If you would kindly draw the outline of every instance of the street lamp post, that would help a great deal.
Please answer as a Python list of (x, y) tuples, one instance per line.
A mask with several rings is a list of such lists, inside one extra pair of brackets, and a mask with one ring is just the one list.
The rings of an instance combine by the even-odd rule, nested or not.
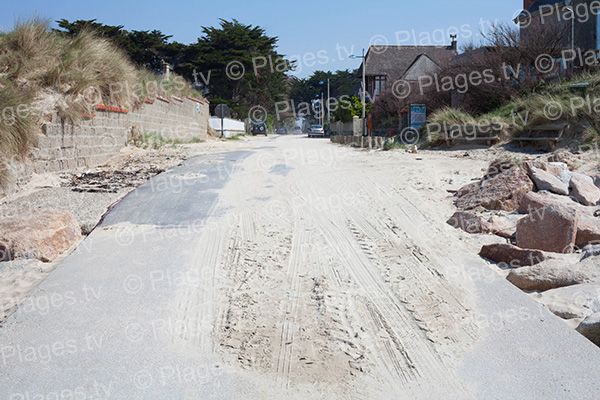
[(324, 123), (324, 106), (323, 102), (324, 96), (323, 92), (321, 92), (321, 99), (320, 116), (320, 123), (322, 127)]
[(330, 124), (330, 79), (328, 76), (327, 83), (327, 127), (329, 132), (331, 131)]
[[(327, 125), (327, 128), (330, 129), (330, 78), (328, 75), (327, 80), (327, 100), (326, 104), (327, 110), (327, 117), (326, 121)], [(322, 84), (326, 83), (323, 81), (318, 82), (321, 84)]]
[(317, 121), (319, 124), (321, 119), (320, 116), (322, 105), (322, 99), (321, 99), (319, 94), (317, 92), (316, 96), (317, 100), (315, 102), (316, 105), (318, 102), (318, 113), (316, 110), (315, 113), (316, 117), (318, 118)]
[(363, 58), (362, 75), (362, 94), (361, 98), (362, 102), (362, 135), (365, 136), (365, 130), (366, 105), (365, 101), (366, 83), (366, 60), (364, 47), (362, 51), (362, 56), (351, 55), (348, 57), (354, 59), (359, 58)]

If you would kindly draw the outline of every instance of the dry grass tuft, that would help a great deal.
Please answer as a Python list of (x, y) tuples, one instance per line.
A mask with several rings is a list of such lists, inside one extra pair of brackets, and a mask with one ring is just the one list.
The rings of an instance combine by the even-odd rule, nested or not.
[[(85, 30), (76, 36), (68, 36), (61, 33), (51, 32), (49, 20), (35, 19), (17, 21), (13, 31), (0, 34), (0, 153), (5, 159), (24, 158), (36, 143), (41, 117), (53, 111), (76, 122), (81, 118), (81, 113), (91, 113), (97, 104), (104, 104), (132, 109), (138, 107), (146, 97), (178, 95), (182, 97), (188, 95), (200, 97), (183, 78), (174, 76), (167, 82), (149, 72), (138, 70), (123, 51), (111, 42)], [(8, 171), (0, 168), (0, 185), (6, 185)]]

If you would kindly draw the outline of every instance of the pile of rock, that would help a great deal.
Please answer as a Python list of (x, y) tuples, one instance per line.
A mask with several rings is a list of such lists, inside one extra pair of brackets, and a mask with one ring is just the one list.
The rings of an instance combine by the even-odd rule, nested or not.
[[(536, 292), (535, 297), (557, 315), (569, 320), (577, 329), (591, 340), (600, 346), (600, 256), (600, 176), (592, 176), (570, 171), (568, 163), (564, 162), (534, 160), (525, 162), (521, 165), (508, 161), (494, 161), (482, 180), (465, 186), (458, 191), (456, 204), (459, 210), (448, 220), (449, 224), (470, 233), (484, 233), (493, 234), (506, 238), (506, 242), (482, 246), (480, 255), (509, 269), (508, 280), (521, 289)], [(572, 301), (575, 296), (580, 303)]]

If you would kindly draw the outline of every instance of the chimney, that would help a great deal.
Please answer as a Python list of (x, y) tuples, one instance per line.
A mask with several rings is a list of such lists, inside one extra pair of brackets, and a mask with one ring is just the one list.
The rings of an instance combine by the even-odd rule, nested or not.
[(523, 10), (528, 10), (530, 6), (534, 3), (535, 0), (523, 0)]
[(450, 35), (451, 40), (451, 44), (449, 49), (455, 51), (457, 51), (457, 35)]

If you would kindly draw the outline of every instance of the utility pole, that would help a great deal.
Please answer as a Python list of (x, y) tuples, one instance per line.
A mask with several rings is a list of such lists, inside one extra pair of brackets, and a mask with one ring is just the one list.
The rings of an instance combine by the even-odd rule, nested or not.
[(362, 102), (362, 135), (366, 137), (366, 130), (365, 126), (366, 122), (366, 101), (365, 97), (366, 89), (366, 61), (364, 47), (362, 51), (363, 67), (363, 71), (362, 69), (363, 75), (363, 81)]
[(331, 129), (330, 128), (330, 79), (328, 76), (327, 83), (327, 128), (330, 132)]
[(365, 101), (366, 83), (366, 60), (364, 47), (362, 51), (362, 56), (351, 55), (348, 57), (354, 59), (359, 58), (363, 58), (362, 67), (362, 94), (361, 98), (362, 102), (362, 135), (365, 136), (366, 128), (365, 126), (366, 122), (366, 105)]
[[(320, 114), (320, 123), (322, 127), (324, 123), (324, 104), (320, 104), (323, 105), (320, 108), (321, 113)], [(323, 103), (324, 95), (322, 91), (321, 94), (321, 103)]]
[[(327, 117), (326, 121), (328, 130), (330, 127), (330, 78), (328, 75), (327, 80), (327, 100), (326, 104), (327, 110)], [(323, 114), (323, 123), (321, 124), (324, 128), (325, 122), (325, 118)], [(324, 84), (325, 82), (320, 80), (319, 84)], [(322, 98), (323, 100), (323, 95)]]

